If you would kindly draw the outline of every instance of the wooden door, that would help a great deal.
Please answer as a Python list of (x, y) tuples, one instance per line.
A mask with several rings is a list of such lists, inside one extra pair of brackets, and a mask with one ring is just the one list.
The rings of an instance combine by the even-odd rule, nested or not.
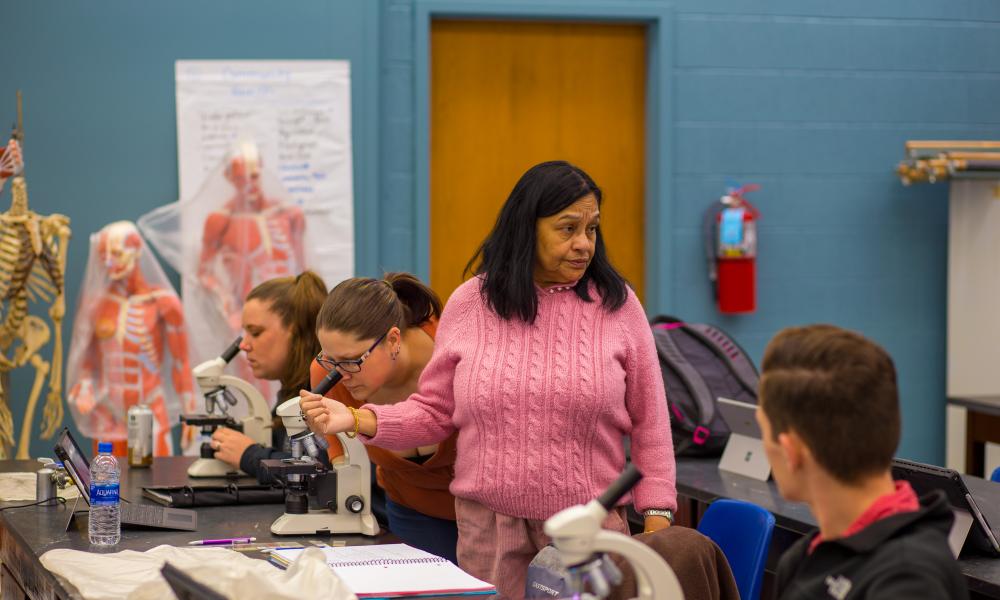
[(643, 297), (644, 281), (644, 210), (646, 47), (644, 25), (562, 22), (433, 20), (431, 36), (431, 119), (430, 284), (445, 300), (463, 280), (463, 268), (494, 223), (498, 211), (520, 176), (533, 165), (548, 160), (566, 160), (584, 169), (604, 191), (601, 225), (612, 262)]

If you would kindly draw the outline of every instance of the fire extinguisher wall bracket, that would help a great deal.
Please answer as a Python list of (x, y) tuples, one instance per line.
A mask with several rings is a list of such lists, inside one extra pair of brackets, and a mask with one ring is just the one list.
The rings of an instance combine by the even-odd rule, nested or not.
[(709, 278), (713, 285), (719, 311), (725, 314), (743, 314), (753, 312), (756, 308), (756, 272), (757, 238), (756, 222), (759, 217), (759, 211), (743, 197), (744, 193), (760, 188), (755, 185), (733, 190), (711, 205), (705, 214), (705, 245), (708, 262)]

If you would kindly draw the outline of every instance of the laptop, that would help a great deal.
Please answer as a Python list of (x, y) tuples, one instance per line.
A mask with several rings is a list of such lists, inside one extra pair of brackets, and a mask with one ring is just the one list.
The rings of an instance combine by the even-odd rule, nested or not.
[(764, 450), (761, 431), (755, 419), (756, 405), (718, 396), (716, 406), (731, 431), (729, 439), (719, 463), (720, 470), (741, 474), (762, 481), (767, 481), (770, 476), (770, 465)]
[[(122, 526), (128, 525), (153, 528), (193, 531), (197, 530), (197, 513), (193, 510), (169, 508), (161, 506), (124, 503), (120, 504), (120, 516)], [(71, 476), (80, 493), (80, 497), (89, 505), (91, 474), (89, 461), (67, 428), (63, 428), (54, 449), (57, 456)]]
[(897, 458), (892, 461), (892, 478), (908, 481), (919, 497), (936, 490), (942, 490), (946, 495), (955, 513), (956, 520), (953, 529), (952, 549), (957, 557), (959, 551), (971, 549), (994, 556), (1000, 556), (1000, 545), (994, 532), (961, 475), (954, 470)]

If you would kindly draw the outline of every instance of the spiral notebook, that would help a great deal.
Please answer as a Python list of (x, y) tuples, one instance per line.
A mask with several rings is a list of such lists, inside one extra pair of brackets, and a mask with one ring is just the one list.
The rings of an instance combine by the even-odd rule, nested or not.
[[(352, 591), (360, 598), (384, 598), (472, 594), (496, 594), (495, 587), (468, 574), (446, 559), (404, 544), (332, 547), (322, 547), (327, 563)], [(289, 567), (305, 548), (276, 549), (270, 553), (271, 560), (282, 567)]]

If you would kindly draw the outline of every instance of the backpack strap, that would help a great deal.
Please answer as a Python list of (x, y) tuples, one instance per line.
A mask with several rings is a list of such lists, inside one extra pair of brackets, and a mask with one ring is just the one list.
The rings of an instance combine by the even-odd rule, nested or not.
[(717, 355), (735, 376), (741, 385), (752, 395), (756, 398), (759, 379), (759, 375), (753, 363), (748, 359), (745, 351), (733, 340), (712, 325), (681, 323), (679, 327), (700, 341)]
[[(710, 390), (702, 377), (684, 356), (670, 334), (669, 329), (662, 327), (662, 334), (653, 336), (659, 357), (679, 375), (685, 385), (692, 394), (694, 404), (698, 411), (698, 425), (694, 431), (693, 437), (685, 447), (692, 443), (700, 445), (707, 440), (710, 432), (708, 428), (715, 416), (715, 403)], [(684, 449), (675, 448), (675, 453)]]

